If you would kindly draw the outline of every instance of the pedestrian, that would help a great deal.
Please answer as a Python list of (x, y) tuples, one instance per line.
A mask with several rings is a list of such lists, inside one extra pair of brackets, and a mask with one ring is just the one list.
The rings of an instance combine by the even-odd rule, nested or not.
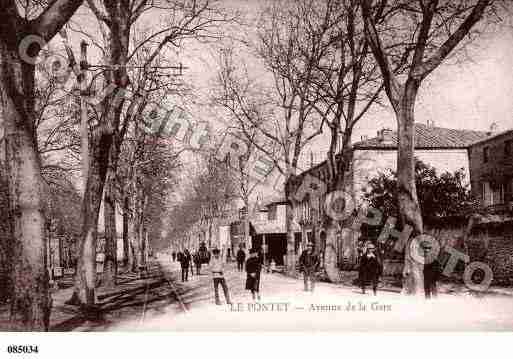
[(259, 257), (259, 251), (255, 248), (250, 248), (250, 255), (245, 265), (247, 274), (245, 289), (251, 291), (252, 297), (254, 301), (256, 297), (259, 301), (261, 299), (259, 291), (260, 281), (260, 277), (262, 265), (261, 259)]
[(380, 260), (376, 252), (376, 248), (374, 244), (371, 243), (367, 245), (365, 252), (361, 258), (360, 265), (360, 283), (362, 290), (363, 294), (365, 294), (365, 289), (368, 282), (372, 283), (373, 294), (376, 295), (377, 293), (377, 287), (380, 277), (382, 273), (382, 265)]
[(423, 270), (425, 298), (427, 299), (436, 298), (438, 293), (437, 292), (437, 282), (439, 278), (441, 270), (440, 261), (439, 263), (438, 259), (433, 257), (432, 249), (430, 243), (423, 242), (422, 247), (424, 251), (424, 257), (425, 261)]
[(193, 260), (196, 267), (196, 272), (198, 276), (200, 275), (201, 267), (201, 258), (199, 250), (198, 252), (197, 250), (193, 256)]
[(177, 255), (175, 251), (173, 251), (172, 254), (172, 259), (174, 263), (176, 260), (176, 255)]
[(191, 254), (189, 250), (187, 249), (185, 249), (184, 254), (188, 259), (189, 266), (191, 273), (191, 278), (194, 274), (193, 269), (194, 266), (193, 263), (193, 259)]
[(246, 255), (241, 246), (238, 251), (236, 256), (237, 262), (237, 267), (238, 271), (242, 272)]
[(212, 250), (213, 256), (210, 262), (210, 270), (213, 276), (213, 282), (214, 286), (215, 300), (216, 305), (221, 305), (219, 294), (219, 285), (222, 286), (225, 298), (227, 304), (231, 304), (228, 288), (226, 281), (224, 277), (224, 265), (222, 260), (220, 257), (220, 250), (216, 248)]
[(364, 241), (360, 240), (359, 242), (358, 240), (357, 251), (357, 265), (359, 265), (361, 260), (361, 259), (365, 253), (365, 248)]
[(313, 248), (313, 243), (308, 243), (306, 249), (302, 253), (299, 259), (300, 269), (304, 275), (304, 291), (308, 291), (308, 282), (310, 282), (310, 289), (313, 293), (315, 284), (315, 274), (318, 269), (319, 264), (319, 260), (318, 256), (314, 253)]
[(191, 259), (190, 254), (186, 248), (183, 253), (180, 253), (180, 261), (182, 273), (182, 282), (188, 281), (188, 277), (189, 267)]

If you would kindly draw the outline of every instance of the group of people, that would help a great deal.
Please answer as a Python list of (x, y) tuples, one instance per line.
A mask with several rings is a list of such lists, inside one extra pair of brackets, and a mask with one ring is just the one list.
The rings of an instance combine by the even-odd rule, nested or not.
[(178, 253), (174, 252), (172, 254), (173, 261), (178, 261), (181, 266), (181, 274), (182, 282), (188, 281), (189, 268), (192, 276), (194, 275), (194, 267), (196, 267), (196, 275), (200, 275), (202, 262), (201, 257), (199, 251), (197, 251), (192, 255), (188, 249), (184, 249), (184, 252), (179, 251)]
[[(358, 281), (364, 295), (365, 294), (367, 285), (371, 285), (374, 295), (377, 295), (377, 289), (380, 278), (383, 274), (383, 265), (381, 257), (375, 245), (369, 242), (365, 245), (361, 244), (358, 248)], [(306, 248), (302, 253), (299, 259), (299, 267), (301, 272), (303, 272), (304, 286), (304, 291), (313, 291), (315, 286), (316, 274), (319, 270), (320, 262), (319, 256), (314, 252), (312, 243), (308, 243)], [(423, 243), (424, 258), (430, 258), (423, 266), (424, 286), (425, 295), (427, 299), (437, 296), (437, 288), (436, 284), (440, 275), (440, 264), (437, 258), (431, 258), (431, 247), (428, 243)]]
[[(260, 291), (260, 278), (262, 267), (262, 261), (259, 255), (259, 251), (253, 247), (249, 252), (249, 257), (245, 262), (245, 267), (247, 275), (246, 279), (245, 288), (251, 292), (253, 300), (261, 300)], [(219, 249), (214, 249), (212, 252), (214, 256), (210, 264), (210, 268), (213, 278), (215, 301), (217, 305), (221, 305), (219, 293), (219, 286), (221, 286), (223, 290), (225, 298), (227, 304), (231, 304), (228, 286), (224, 274), (225, 263), (221, 258)], [(243, 258), (244, 261), (246, 255), (241, 248), (237, 254), (238, 268), (241, 272), (244, 262), (240, 263), (238, 259)], [(244, 255), (242, 258), (241, 251)]]
[[(359, 275), (358, 280), (362, 290), (363, 294), (365, 294), (366, 287), (369, 283), (372, 287), (373, 293), (376, 296), (379, 279), (383, 274), (383, 264), (381, 258), (376, 249), (376, 247), (373, 243), (369, 243), (366, 245), (360, 245), (358, 248), (358, 261)], [(423, 265), (424, 289), (426, 300), (437, 296), (437, 286), (436, 284), (439, 278), (441, 270), (440, 264), (437, 258), (432, 258), (432, 248), (430, 244), (422, 242), (421, 248), (424, 253), (423, 257), (427, 259)]]
[[(258, 249), (252, 248), (249, 252), (249, 258), (245, 261), (246, 255), (242, 247), (237, 254), (238, 268), (241, 272), (245, 266), (247, 276), (245, 288), (251, 292), (253, 299), (261, 299), (259, 290), (260, 286), (260, 275), (262, 267), (262, 261)], [(216, 304), (221, 305), (219, 290), (221, 285), (227, 304), (231, 304), (228, 286), (225, 277), (225, 264), (221, 257), (219, 248), (212, 249), (213, 258), (210, 259), (210, 254), (208, 255), (209, 261), (208, 260), (209, 269), (212, 274)], [(181, 266), (181, 272), (182, 282), (188, 281), (189, 268), (191, 272), (194, 276), (192, 262), (196, 265), (196, 274), (200, 275), (202, 261), (201, 254), (199, 250), (192, 255), (188, 249), (184, 249), (183, 252), (172, 252), (172, 259), (179, 262)]]
[[(369, 284), (376, 296), (379, 280), (383, 273), (382, 257), (374, 244), (369, 242), (358, 246), (358, 281), (363, 293), (366, 294), (366, 288)], [(260, 280), (263, 261), (258, 249), (252, 248), (249, 252), (249, 257), (246, 261), (246, 254), (241, 247), (236, 255), (238, 271), (246, 271), (245, 289), (251, 292), (253, 300), (260, 299)], [(303, 273), (304, 285), (304, 291), (314, 291), (315, 283), (320, 264), (319, 255), (315, 252), (313, 243), (308, 243), (306, 248), (299, 257), (299, 269)], [(220, 285), (222, 289), (227, 304), (231, 304), (229, 291), (225, 276), (225, 264), (220, 254), (220, 250), (216, 248), (212, 250), (213, 257), (209, 262), (209, 269), (212, 274), (216, 304), (221, 305), (219, 290)], [(424, 265), (425, 298), (430, 298), (437, 295), (436, 285), (440, 272), (440, 265), (437, 258)], [(186, 248), (183, 252), (173, 253), (173, 259), (180, 262), (182, 270), (182, 281), (188, 281), (188, 270), (190, 265), (192, 271), (191, 260), (195, 262), (197, 274), (199, 275), (201, 266), (200, 252), (196, 252), (192, 256)], [(425, 258), (429, 257), (431, 248), (424, 245)]]

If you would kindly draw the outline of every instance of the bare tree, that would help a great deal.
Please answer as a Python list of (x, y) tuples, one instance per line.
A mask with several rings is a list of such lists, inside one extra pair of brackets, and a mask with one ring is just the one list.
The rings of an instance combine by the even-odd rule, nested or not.
[[(324, 181), (327, 192), (346, 189), (345, 179), (352, 160), (352, 147), (351, 142), (354, 127), (374, 103), (378, 102), (382, 87), (378, 69), (372, 58), (363, 29), (363, 22), (359, 13), (357, 0), (323, 0), (314, 2), (297, 0), (293, 3), (298, 9), (296, 16), (300, 17), (305, 24), (305, 37), (314, 39), (314, 46), (309, 42), (299, 42), (300, 54), (314, 59), (312, 63), (313, 70), (309, 82), (313, 92), (319, 94), (312, 104), (320, 131), (325, 127), (329, 129), (329, 148), (327, 152), (327, 174), (318, 180)], [(326, 229), (326, 250), (336, 249), (337, 223), (324, 215), (323, 224)], [(337, 279), (337, 257), (328, 255), (325, 259), (325, 267), (332, 281)], [(296, 187), (301, 185), (305, 178), (298, 178), (292, 181)], [(312, 206), (314, 201), (309, 197)]]
[(28, 47), (25, 59), (20, 54), (20, 43), (30, 35), (35, 35), (47, 42), (54, 36), (71, 17), (81, 4), (83, 0), (51, 0), (48, 5), (38, 6), (39, 2), (30, 2), (34, 7), (18, 8), (15, 0), (1, 0), (0, 5), (0, 32), (2, 36), (0, 40), (0, 90), (2, 114), (4, 122), (10, 209), (14, 220), (13, 245), (13, 274), (14, 290), (12, 294), (10, 322), (13, 330), (48, 330), (51, 302), (48, 290), (48, 275), (45, 265), (46, 250), (45, 239), (45, 216), (43, 212), (43, 203), (41, 165), (36, 146), (34, 97), (35, 67), (33, 61), (26, 61), (27, 57), (34, 59), (41, 50), (39, 46)]
[[(232, 49), (224, 51), (218, 81), (220, 91), (216, 96), (216, 103), (226, 109), (239, 130), (252, 145), (272, 162), (276, 171), (282, 174), (285, 183), (296, 174), (302, 152), (315, 137), (323, 131), (320, 127), (312, 130), (312, 124), (315, 120), (315, 106), (320, 100), (320, 90), (310, 85), (316, 75), (316, 69), (323, 50), (319, 45), (319, 35), (309, 30), (308, 11), (315, 7), (299, 1), (293, 2), (291, 7), (284, 8), (280, 2), (274, 2), (262, 12), (257, 44), (253, 45), (257, 58), (261, 60), (272, 80), (272, 88), (267, 88), (248, 76), (248, 72), (243, 72), (235, 66)], [(295, 264), (294, 237), (291, 229), (292, 215), (291, 207), (287, 204), (286, 215), (287, 241), (287, 267), (294, 272)], [(289, 203), (291, 193), (285, 188), (285, 196)]]
[[(399, 144), (397, 161), (398, 191), (398, 199), (401, 221), (404, 231), (411, 230), (413, 237), (423, 232), (423, 223), (416, 190), (414, 164), (415, 128), (415, 119), (414, 110), (418, 92), (423, 80), (437, 68), (465, 39), (473, 30), (492, 3), (492, 0), (458, 1), (440, 0), (404, 0), (384, 1), (362, 0), (361, 5), (367, 39), (382, 74), (385, 91), (397, 118)], [(418, 294), (423, 292), (423, 284), (422, 265), (417, 263), (406, 253), (404, 271), (404, 289), (406, 293)], [(401, 76), (397, 75), (397, 69), (401, 69), (406, 73)]]
[[(105, 197), (107, 257), (107, 283), (113, 284), (116, 270), (115, 261), (115, 178), (118, 165), (120, 148), (130, 122), (139, 118), (148, 102), (146, 96), (158, 74), (151, 69), (159, 55), (169, 44), (179, 49), (183, 42), (190, 39), (205, 40), (217, 36), (213, 31), (218, 22), (227, 21), (227, 17), (215, 8), (209, 0), (198, 1), (190, 0), (164, 1), (161, 5), (148, 0), (119, 1), (104, 1), (88, 0), (88, 4), (99, 23), (104, 45), (102, 72), (105, 87), (111, 87), (115, 89), (103, 99), (98, 110), (97, 123), (91, 134), (91, 154), (88, 177), (84, 199), (84, 222), (82, 227), (81, 256), (79, 260), (74, 294), (70, 303), (85, 303), (89, 306), (94, 305), (96, 232), (99, 211), (102, 193), (105, 185)], [(158, 29), (152, 29), (152, 33), (141, 39), (130, 49), (131, 37), (137, 23), (149, 10), (167, 14), (168, 22)], [(140, 71), (138, 76), (131, 76), (129, 69), (131, 65), (138, 65), (146, 71)], [(143, 64), (135, 63), (140, 51), (146, 51)], [(134, 95), (133, 101), (127, 101), (125, 94), (129, 88)]]

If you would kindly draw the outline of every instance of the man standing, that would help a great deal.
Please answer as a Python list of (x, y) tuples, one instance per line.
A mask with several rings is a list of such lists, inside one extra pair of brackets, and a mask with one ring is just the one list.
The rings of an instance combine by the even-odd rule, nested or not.
[(172, 253), (172, 259), (174, 263), (176, 260), (176, 253), (174, 250)]
[(303, 251), (299, 259), (300, 269), (304, 274), (304, 291), (308, 291), (308, 282), (310, 282), (310, 289), (313, 293), (315, 284), (315, 272), (317, 271), (319, 264), (319, 260), (318, 256), (314, 253), (313, 248), (313, 243), (307, 243), (307, 249)]
[(259, 291), (260, 281), (260, 277), (262, 265), (262, 261), (259, 257), (259, 252), (256, 248), (251, 248), (249, 253), (251, 254), (245, 264), (247, 275), (245, 290), (250, 290), (252, 295), (252, 299), (255, 300), (256, 298), (261, 299)]
[(237, 268), (240, 273), (241, 271), (242, 273), (245, 260), (246, 255), (241, 246), (238, 251), (236, 256), (237, 260)]
[(423, 242), (422, 247), (424, 251), (424, 256), (425, 262), (423, 270), (424, 280), (425, 299), (431, 299), (431, 297), (437, 298), (437, 287), (436, 282), (438, 281), (441, 270), (440, 264), (437, 258), (434, 258), (434, 254), (432, 252), (430, 243)]
[(199, 249), (198, 252), (197, 250), (193, 256), (193, 261), (196, 267), (196, 271), (198, 276), (200, 275), (201, 265), (201, 259)]
[(191, 271), (191, 278), (194, 274), (193, 269), (194, 266), (193, 263), (193, 259), (191, 254), (189, 250), (187, 249), (185, 249), (184, 254), (188, 259), (188, 263)]
[(181, 263), (182, 277), (182, 282), (188, 281), (188, 274), (191, 257), (187, 249), (179, 256), (180, 265)]
[(373, 294), (376, 295), (377, 291), (378, 282), (382, 272), (382, 266), (380, 261), (377, 256), (376, 251), (376, 247), (371, 243), (367, 245), (367, 249), (361, 258), (360, 265), (360, 282), (362, 289), (363, 294), (365, 294), (365, 288), (367, 283), (369, 282), (372, 284)]
[(213, 277), (214, 290), (215, 294), (215, 301), (217, 305), (221, 305), (219, 294), (219, 285), (221, 285), (223, 289), (224, 294), (227, 304), (231, 304), (228, 288), (224, 276), (224, 265), (222, 260), (220, 257), (220, 250), (216, 248), (212, 251), (214, 258), (210, 262), (210, 269), (212, 273)]

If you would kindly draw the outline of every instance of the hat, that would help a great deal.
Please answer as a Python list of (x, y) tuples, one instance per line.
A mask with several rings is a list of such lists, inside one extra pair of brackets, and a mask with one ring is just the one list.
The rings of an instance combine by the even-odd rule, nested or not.
[(368, 244), (367, 247), (369, 249), (375, 249), (376, 248), (374, 244)]
[(432, 248), (431, 243), (430, 243), (426, 241), (422, 242), (421, 243), (421, 247), (424, 249), (430, 249)]

